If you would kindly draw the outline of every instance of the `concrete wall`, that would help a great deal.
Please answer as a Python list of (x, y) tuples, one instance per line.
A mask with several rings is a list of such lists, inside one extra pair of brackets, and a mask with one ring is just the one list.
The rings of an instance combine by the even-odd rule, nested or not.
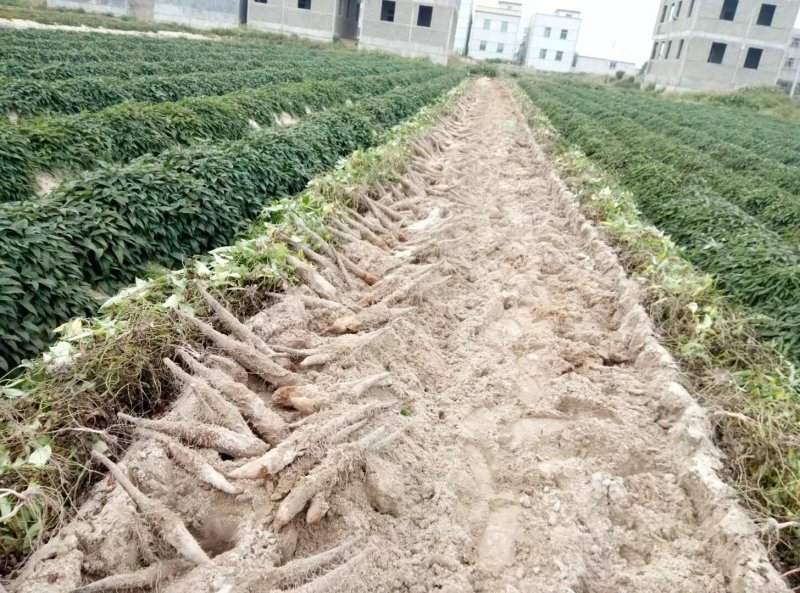
[[(396, 1), (394, 22), (381, 21), (381, 0), (363, 0), (358, 48), (369, 50), (383, 50), (409, 57), (426, 57), (435, 63), (446, 64), (452, 52), (457, 16), (456, 7), (432, 2), (420, 2), (401, 0)], [(418, 10), (420, 5), (433, 6), (431, 27), (417, 27)]]
[(636, 63), (622, 62), (599, 58), (584, 56), (578, 56), (571, 71), (575, 73), (581, 73), (608, 76), (615, 76), (617, 72), (622, 72), (628, 75), (635, 75), (637, 71)]
[[(499, 14), (481, 10), (479, 6), (475, 9), (470, 36), (468, 52), (469, 57), (480, 60), (497, 59), (512, 61), (516, 59), (519, 47), (519, 40), (521, 31), (521, 15)], [(506, 23), (507, 31), (501, 31), (503, 23)], [(502, 51), (498, 51), (498, 44), (502, 44)], [(481, 49), (481, 44), (485, 42), (485, 50)], [(485, 28), (488, 22), (489, 29)]]
[(285, 34), (293, 34), (310, 39), (326, 41), (332, 41), (335, 33), (336, 4), (337, 0), (311, 0), (311, 6), (309, 10), (298, 8), (298, 0), (269, 0), (265, 3), (260, 3), (253, 0), (248, 0), (248, 27)]
[[(790, 39), (800, 4), (800, 0), (771, 0), (777, 9), (771, 26), (758, 25), (757, 20), (763, 2), (759, 0), (740, 0), (733, 21), (719, 19), (724, 0), (695, 0), (694, 9), (690, 12), (691, 0), (683, 0), (681, 12), (677, 10), (678, 1), (667, 0), (660, 4), (655, 27), (654, 40), (657, 55), (648, 64), (645, 82), (670, 90), (726, 91), (749, 86), (770, 86), (775, 85), (784, 64), (783, 56)], [(764, 50), (757, 70), (743, 68), (749, 48)], [(711, 47), (714, 42), (727, 45), (722, 64), (708, 63)], [(677, 55), (682, 40), (684, 51)], [(666, 17), (662, 22), (665, 6), (667, 6)]]
[[(525, 66), (538, 70), (566, 73), (570, 71), (576, 54), (576, 47), (582, 21), (578, 18), (572, 18), (558, 15), (536, 14), (532, 21), (525, 62)], [(561, 40), (561, 30), (567, 30), (567, 38)], [(542, 59), (540, 55), (542, 50), (547, 50), (546, 58)], [(560, 61), (556, 60), (558, 51), (563, 53)], [(550, 31), (550, 37), (546, 36), (548, 27)]]
[(128, 0), (47, 0), (47, 7), (52, 8), (71, 9), (76, 10), (80, 9), (86, 12), (106, 14), (112, 14), (116, 16), (126, 16), (132, 14)]
[(240, 2), (245, 0), (153, 0), (153, 20), (157, 22), (166, 22), (179, 24), (202, 29), (230, 27), (238, 27), (240, 23)]

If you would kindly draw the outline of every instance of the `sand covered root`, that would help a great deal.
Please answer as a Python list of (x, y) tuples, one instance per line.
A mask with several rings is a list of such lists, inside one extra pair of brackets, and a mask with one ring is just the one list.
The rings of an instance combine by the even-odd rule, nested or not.
[(704, 414), (682, 387), (672, 361), (656, 340), (637, 293), (610, 249), (583, 217), (528, 134), (523, 118), (499, 81), (480, 81), (450, 114), (413, 141), (415, 156), (403, 180), (353, 192), (351, 208), (314, 233), (299, 219), (288, 237), (298, 284), (275, 296), (270, 307), (249, 319), (237, 319), (200, 286), (211, 316), (187, 320), (205, 338), (205, 347), (184, 345), (168, 365), (182, 394), (165, 416), (149, 420), (120, 416), (136, 439), (118, 466), (108, 461), (111, 478), (101, 483), (76, 519), (38, 553), (11, 586), (11, 593), (63, 593), (79, 587), (147, 587), (167, 593), (273, 592), (380, 593), (788, 593), (753, 534), (755, 530), (715, 471), (719, 466)]

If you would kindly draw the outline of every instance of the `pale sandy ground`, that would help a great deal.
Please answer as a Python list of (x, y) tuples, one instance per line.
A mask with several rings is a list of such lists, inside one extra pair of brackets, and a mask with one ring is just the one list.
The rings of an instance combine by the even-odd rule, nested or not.
[[(371, 288), (360, 282), (350, 288), (332, 272), (330, 297), (343, 305), (313, 303), (307, 286), (291, 289), (286, 297), (248, 322), (257, 335), (273, 348), (322, 348), (321, 364), (294, 367), (300, 379), (320, 389), (298, 388), (310, 415), (274, 450), (302, 454), (267, 478), (229, 481), (241, 495), (213, 490), (174, 463), (157, 441), (142, 438), (128, 452), (121, 465), (142, 491), (179, 515), (211, 560), (163, 571), (156, 590), (172, 593), (284, 591), (451, 593), (781, 593), (788, 591), (768, 563), (753, 526), (717, 476), (718, 456), (710, 441), (704, 413), (681, 386), (673, 362), (655, 339), (634, 283), (627, 279), (613, 252), (584, 218), (537, 146), (503, 82), (481, 80), (469, 91), (452, 117), (436, 126), (403, 185), (382, 197), (382, 204), (404, 214), (403, 229), (383, 230), (380, 240), (349, 242), (342, 252), (382, 280)], [(110, 575), (126, 573), (177, 557), (174, 549), (152, 533), (116, 482), (105, 480), (77, 517), (34, 557), (10, 588), (15, 593), (61, 593)], [(168, 417), (198, 421), (213, 417), (187, 391)], [(196, 449), (224, 473), (244, 463)], [(362, 393), (350, 381), (384, 372), (390, 375)], [(249, 384), (269, 406), (271, 389), (250, 377)], [(298, 411), (275, 409), (289, 423), (302, 418)], [(379, 303), (352, 316), (358, 301)], [(361, 333), (339, 338), (332, 325)], [(376, 216), (368, 216), (375, 231), (382, 231)], [(351, 542), (328, 556), (313, 556)]]
[(161, 38), (180, 38), (210, 40), (218, 40), (219, 36), (198, 34), (178, 31), (140, 31), (113, 29), (102, 27), (76, 26), (51, 24), (47, 24), (23, 19), (14, 19), (0, 18), (0, 28), (27, 29), (58, 30), (65, 31), (95, 33), (101, 33), (117, 35), (139, 36)]

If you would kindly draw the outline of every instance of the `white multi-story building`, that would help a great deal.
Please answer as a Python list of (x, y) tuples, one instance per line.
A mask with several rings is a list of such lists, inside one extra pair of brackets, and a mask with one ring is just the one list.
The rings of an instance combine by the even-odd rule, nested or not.
[(576, 47), (581, 24), (580, 12), (560, 9), (553, 14), (536, 13), (533, 18), (528, 39), (526, 54), (524, 62), (525, 66), (537, 70), (569, 73), (576, 55)]
[(796, 95), (800, 90), (800, 84), (797, 83), (800, 81), (800, 29), (795, 29), (793, 32), (786, 50), (782, 67), (778, 77), (778, 84), (783, 87), (790, 90), (794, 89)]
[(475, 6), (469, 40), (468, 53), (469, 57), (481, 60), (498, 59), (510, 62), (518, 61), (518, 53), (523, 33), (521, 3), (513, 2), (501, 2), (499, 7), (485, 6), (480, 5)]
[(775, 86), (784, 71), (786, 49), (790, 44), (800, 4), (800, 0), (772, 0), (766, 3), (759, 0), (661, 0), (654, 33), (654, 43), (644, 82), (669, 90), (684, 91), (689, 90), (724, 91), (753, 86)]

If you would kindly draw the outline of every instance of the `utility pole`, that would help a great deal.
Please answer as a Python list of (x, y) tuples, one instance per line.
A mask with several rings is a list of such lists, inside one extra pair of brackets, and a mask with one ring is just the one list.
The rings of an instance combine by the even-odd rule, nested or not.
[(800, 82), (800, 58), (796, 58), (795, 60), (797, 64), (795, 76), (791, 89), (790, 93), (790, 97), (794, 97), (798, 86), (798, 82)]

